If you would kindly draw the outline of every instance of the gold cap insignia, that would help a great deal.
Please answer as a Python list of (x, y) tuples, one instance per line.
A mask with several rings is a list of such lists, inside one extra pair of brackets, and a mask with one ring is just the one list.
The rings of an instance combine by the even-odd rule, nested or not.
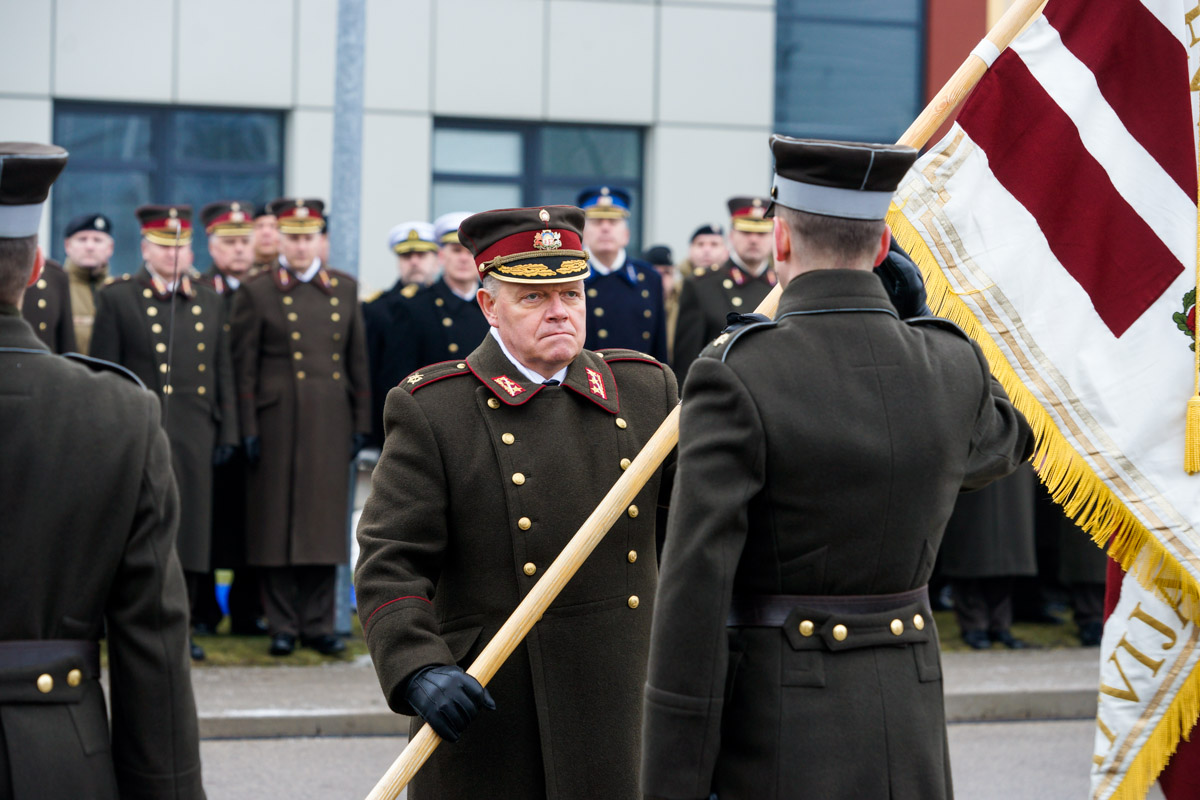
[(597, 205), (602, 206), (612, 206), (613, 200), (611, 196), (606, 194), (597, 199)]
[(601, 188), (600, 193), (603, 196), (608, 196), (610, 193), (610, 189), (606, 186)]
[(178, 211), (174, 208), (170, 208), (168, 214), (169, 212), (169, 217), (173, 219), (178, 217)]
[(552, 250), (561, 248), (561, 233), (547, 229), (535, 234), (533, 245), (536, 250)]
[(309, 215), (309, 209), (305, 207), (300, 203), (298, 203), (295, 211), (294, 216), (300, 218), (307, 218)]
[(409, 241), (418, 241), (420, 238), (419, 234), (416, 229), (411, 229), (407, 235), (406, 240)]
[(175, 230), (179, 228), (179, 221), (175, 217), (173, 209), (172, 211), (172, 217), (167, 220), (165, 224), (168, 229)]
[(245, 221), (245, 215), (242, 211), (234, 210), (231, 215), (231, 221), (236, 223), (240, 223)]
[(101, 217), (97, 217), (94, 222), (94, 227), (100, 230), (104, 230), (106, 226), (105, 220)]
[(762, 206), (762, 201), (758, 198), (754, 198), (752, 202), (752, 205), (757, 208)]
[(543, 208), (539, 213), (539, 218), (544, 224), (548, 225), (550, 218), (549, 214), (547, 210)]

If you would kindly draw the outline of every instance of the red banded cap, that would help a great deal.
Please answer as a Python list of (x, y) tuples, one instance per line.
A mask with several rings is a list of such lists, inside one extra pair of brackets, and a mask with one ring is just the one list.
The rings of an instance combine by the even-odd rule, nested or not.
[(576, 207), (564, 205), (494, 210), (471, 215), (460, 223), (458, 230), (459, 240), (472, 251), (480, 277), (491, 274), (500, 280), (518, 283), (545, 283), (581, 280), (589, 276), (588, 257), (583, 248), (581, 234), (584, 223), (584, 212)]

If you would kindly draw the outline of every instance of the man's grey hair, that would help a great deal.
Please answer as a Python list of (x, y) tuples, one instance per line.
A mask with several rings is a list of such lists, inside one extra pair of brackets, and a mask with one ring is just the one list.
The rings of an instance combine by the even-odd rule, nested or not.
[(34, 236), (15, 238), (0, 238), (0, 303), (15, 305), (22, 295), (28, 283), (36, 257), (38, 237)]
[(501, 281), (491, 273), (487, 273), (481, 280), (481, 288), (494, 300), (501, 289)]
[(775, 214), (785, 221), (791, 230), (812, 247), (825, 253), (851, 258), (874, 255), (886, 223), (882, 220), (861, 220), (813, 214), (785, 207), (777, 204)]

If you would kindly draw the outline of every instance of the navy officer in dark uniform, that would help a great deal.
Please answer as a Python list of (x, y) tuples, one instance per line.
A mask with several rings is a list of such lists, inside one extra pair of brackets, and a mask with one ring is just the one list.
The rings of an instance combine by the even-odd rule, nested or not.
[(952, 796), (937, 632), (928, 606), (927, 583), (959, 490), (979, 488), (1014, 471), (1033, 448), (1031, 429), (994, 378), (979, 347), (955, 325), (931, 316), (904, 319), (874, 268), (888, 259), (890, 235), (883, 221), (896, 187), (917, 156), (911, 147), (775, 138), (773, 257), (784, 288), (776, 317), (718, 336), (691, 367), (684, 385), (677, 470), (652, 628), (643, 724), (642, 791), (653, 798), (852, 798), (947, 800)]
[(619, 347), (643, 351), (663, 363), (668, 361), (668, 352), (662, 282), (655, 268), (647, 262), (628, 257), (625, 249), (629, 242), (630, 195), (625, 190), (611, 187), (586, 188), (578, 197), (578, 206), (584, 210), (586, 219), (583, 240), (589, 256), (590, 277), (585, 281), (588, 308), (586, 349), (595, 349)]

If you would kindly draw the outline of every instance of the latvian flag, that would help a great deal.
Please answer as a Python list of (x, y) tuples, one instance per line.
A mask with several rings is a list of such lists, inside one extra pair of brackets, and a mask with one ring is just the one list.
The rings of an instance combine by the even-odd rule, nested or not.
[(1071, 517), (1128, 570), (1118, 605), (1105, 627), (1092, 780), (1094, 798), (1142, 798), (1200, 710), (1200, 590), (1200, 477), (1184, 471), (1185, 412), (1197, 375), (1193, 350), (1197, 272), (1197, 171), (1195, 87), (1200, 88), (1200, 9), (1194, 0), (1049, 0), (1044, 12), (998, 59), (971, 94), (948, 135), (917, 163), (897, 195), (889, 221), (896, 237), (922, 266), (934, 310), (960, 324), (985, 348), (995, 372), (1038, 433), (1035, 469)]

